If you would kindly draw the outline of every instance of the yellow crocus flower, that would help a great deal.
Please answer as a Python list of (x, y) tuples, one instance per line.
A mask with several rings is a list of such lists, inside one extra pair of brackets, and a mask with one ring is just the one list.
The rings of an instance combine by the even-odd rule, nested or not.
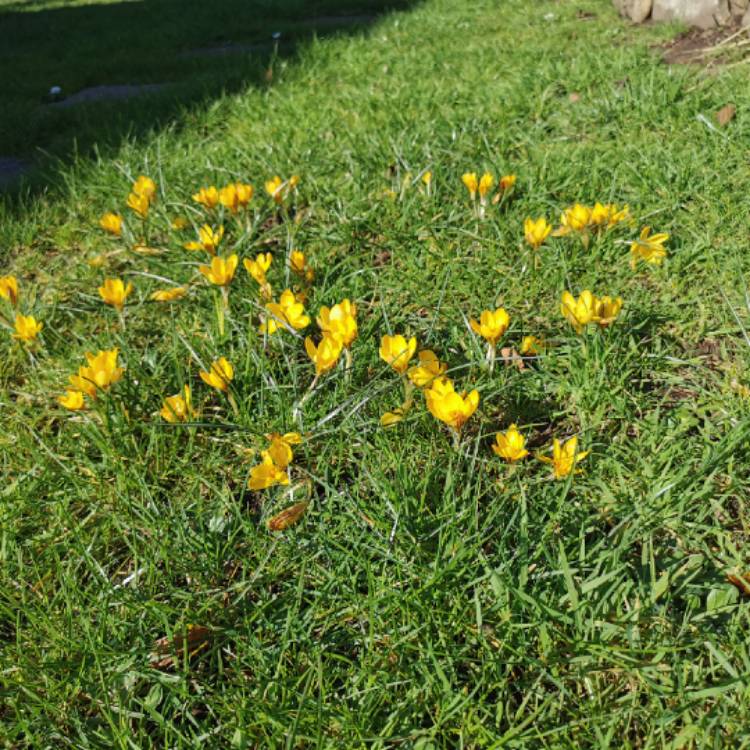
[(205, 224), (198, 229), (199, 241), (192, 241), (184, 244), (185, 249), (193, 251), (205, 251), (214, 256), (224, 235), (224, 227), (220, 226), (216, 231), (209, 224)]
[(539, 354), (544, 345), (541, 339), (532, 335), (528, 335), (523, 337), (519, 350), (520, 354), (524, 355), (528, 354), (535, 355)]
[(213, 362), (209, 371), (200, 371), (199, 374), (202, 380), (208, 385), (216, 389), (226, 392), (230, 383), (233, 379), (234, 373), (233, 365), (223, 356)]
[(402, 335), (384, 335), (381, 339), (379, 351), (379, 356), (395, 370), (399, 375), (403, 376), (406, 372), (409, 366), (409, 362), (416, 350), (417, 346), (417, 341), (414, 336), (407, 341)]
[(429, 388), (424, 391), (426, 401), (428, 409), (433, 416), (446, 424), (458, 434), (465, 423), (477, 409), (479, 402), (479, 393), (475, 389), (468, 394), (455, 392), (452, 381), (446, 377), (442, 377), (435, 380)]
[(286, 468), (279, 467), (274, 463), (273, 459), (268, 451), (261, 451), (262, 463), (253, 467), (250, 471), (248, 483), (249, 489), (256, 491), (268, 488), (275, 485), (288, 485), (290, 480)]
[(471, 200), (474, 200), (479, 186), (479, 182), (477, 176), (477, 174), (472, 172), (473, 173), (464, 173), (461, 178), (463, 183), (469, 192)]
[(243, 265), (251, 277), (262, 287), (267, 284), (266, 274), (272, 263), (272, 256), (270, 252), (257, 254), (255, 260), (247, 259), (243, 259)]
[(561, 309), (561, 313), (568, 320), (578, 333), (582, 332), (586, 325), (596, 321), (596, 297), (588, 290), (584, 290), (577, 300), (570, 292), (566, 291), (562, 294)]
[(125, 303), (126, 298), (130, 295), (133, 290), (133, 285), (129, 281), (126, 285), (121, 279), (106, 278), (102, 286), (97, 289), (104, 303), (114, 306), (119, 311), (121, 311)]
[(325, 331), (323, 336), (317, 347), (309, 336), (305, 340), (305, 346), (307, 354), (315, 366), (316, 370), (316, 377), (321, 375), (330, 370), (336, 365), (343, 349), (342, 341)]
[(148, 202), (152, 202), (155, 198), (156, 190), (156, 184), (152, 178), (142, 175), (141, 174), (133, 184), (131, 189), (133, 194), (144, 197)]
[(14, 306), (17, 304), (19, 296), (19, 288), (17, 278), (11, 274), (6, 276), (0, 277), (0, 297), (1, 297), (9, 301)]
[(148, 215), (150, 203), (147, 197), (134, 193), (130, 193), (127, 200), (127, 206), (137, 214), (140, 218), (145, 219)]
[(98, 390), (106, 390), (121, 379), (124, 368), (118, 366), (118, 348), (110, 350), (101, 350), (95, 355), (91, 353), (85, 354), (89, 366), (80, 367), (77, 375), (70, 376), (69, 381), (73, 388), (84, 393), (94, 400), (97, 396)]
[(506, 331), (509, 325), (510, 319), (504, 308), (499, 308), (494, 311), (486, 310), (481, 313), (479, 322), (471, 318), (470, 323), (471, 329), (477, 334), (483, 337), (493, 348)]
[(621, 310), (623, 303), (622, 299), (618, 296), (615, 300), (608, 296), (600, 298), (596, 298), (595, 305), (595, 322), (602, 328), (606, 327), (612, 323), (618, 316)]
[(525, 447), (525, 438), (518, 430), (516, 424), (511, 424), (504, 433), (500, 432), (496, 433), (496, 443), (491, 447), (498, 456), (511, 463), (522, 459), (529, 455), (529, 451)]
[(599, 202), (596, 202), (590, 213), (589, 223), (593, 226), (602, 226), (609, 223), (610, 211), (609, 206), (604, 205)]
[(577, 452), (577, 445), (578, 441), (577, 436), (573, 436), (563, 444), (556, 437), (553, 441), (553, 456), (551, 457), (538, 455), (538, 459), (553, 466), (553, 472), (555, 479), (562, 479), (568, 476), (574, 468), (576, 464), (580, 462), (588, 455), (590, 451)]
[(495, 183), (495, 176), (488, 172), (485, 172), (481, 177), (478, 184), (478, 191), (481, 199), (484, 201), (489, 193), (492, 189)]
[(581, 233), (585, 232), (589, 225), (591, 217), (591, 209), (581, 204), (575, 204), (574, 206), (566, 209), (561, 216), (561, 227), (555, 232), (556, 236), (562, 236), (574, 231)]
[(39, 322), (32, 316), (25, 316), (18, 313), (15, 318), (14, 327), (15, 331), (13, 337), (27, 343), (34, 341), (43, 328), (43, 324)]
[(265, 436), (271, 442), (267, 450), (275, 465), (281, 468), (285, 468), (290, 464), (293, 459), (293, 453), (292, 446), (302, 443), (302, 437), (297, 432), (290, 432), (282, 435), (278, 433), (272, 433)]
[(182, 216), (177, 216), (171, 221), (170, 225), (172, 229), (178, 231), (182, 230), (186, 228), (190, 225), (190, 221), (186, 217)]
[(524, 236), (525, 240), (532, 248), (537, 249), (543, 244), (552, 231), (552, 227), (547, 221), (545, 217), (541, 217), (537, 219), (533, 219), (529, 217), (524, 220)]
[(425, 171), (422, 176), (421, 179), (424, 185), (428, 188), (430, 187), (432, 181), (433, 175), (431, 171)]
[(154, 291), (151, 295), (151, 300), (161, 302), (170, 302), (183, 298), (187, 293), (187, 288), (182, 286), (168, 289), (162, 289)]
[(670, 234), (664, 233), (650, 234), (650, 227), (644, 227), (641, 232), (639, 239), (633, 242), (630, 247), (631, 259), (630, 264), (634, 271), (638, 262), (640, 259), (646, 263), (660, 265), (667, 254), (664, 244), (669, 238)]
[(170, 423), (187, 422), (194, 417), (195, 412), (193, 411), (191, 397), (191, 390), (189, 386), (185, 385), (182, 392), (165, 398), (160, 413), (161, 417), (166, 421)]
[(447, 364), (441, 362), (432, 350), (423, 350), (418, 353), (419, 364), (411, 367), (407, 373), (410, 381), (417, 387), (422, 388), (429, 385), (437, 378), (443, 375), (447, 369)]
[(57, 399), (58, 403), (67, 409), (74, 411), (78, 411), (85, 408), (84, 396), (81, 391), (73, 390), (67, 390), (65, 395), (59, 396)]
[(212, 185), (207, 187), (201, 187), (198, 192), (192, 195), (192, 200), (200, 204), (209, 209), (213, 209), (219, 202), (219, 192), (215, 186)]
[(356, 318), (357, 308), (348, 298), (330, 308), (323, 306), (320, 310), (317, 322), (322, 331), (329, 334), (333, 338), (339, 340), (344, 348), (349, 348), (357, 337), (358, 329)]
[(220, 286), (226, 286), (232, 282), (239, 260), (238, 255), (234, 254), (225, 259), (217, 256), (212, 257), (210, 266), (203, 265), (199, 266), (200, 273), (205, 276), (207, 280), (213, 284)]
[(123, 219), (121, 215), (111, 212), (106, 212), (100, 219), (99, 223), (101, 228), (107, 232), (118, 237), (121, 236)]
[(282, 293), (278, 303), (271, 302), (265, 305), (270, 314), (261, 324), (260, 330), (270, 335), (274, 333), (286, 324), (297, 330), (302, 330), (310, 324), (310, 317), (305, 313), (303, 305), (289, 288)]
[(239, 182), (228, 184), (219, 191), (219, 200), (224, 207), (228, 209), (234, 214), (247, 205), (253, 197), (254, 189), (252, 185)]
[(619, 210), (616, 204), (608, 204), (607, 207), (609, 213), (608, 224), (608, 228), (610, 228), (621, 222), (628, 220), (630, 218), (629, 205), (625, 205)]
[(265, 190), (273, 199), (277, 204), (281, 204), (288, 193), (295, 189), (300, 179), (297, 175), (292, 175), (286, 182), (282, 180), (280, 176), (276, 175), (271, 179), (265, 182)]

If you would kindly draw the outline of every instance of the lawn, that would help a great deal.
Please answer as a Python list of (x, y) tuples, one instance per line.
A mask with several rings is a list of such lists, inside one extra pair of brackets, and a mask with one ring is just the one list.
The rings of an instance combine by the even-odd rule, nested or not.
[[(18, 301), (5, 285), (0, 332), (0, 738), (8, 748), (750, 748), (747, 512), (750, 475), (750, 314), (747, 195), (750, 94), (743, 62), (712, 68), (664, 65), (658, 46), (677, 32), (670, 26), (631, 27), (618, 19), (608, 0), (426, 0), (328, 35), (308, 35), (266, 75), (267, 57), (224, 92), (214, 84), (186, 106), (168, 105), (149, 128), (132, 112), (112, 126), (111, 108), (88, 107), (89, 141), (107, 149), (73, 151), (62, 130), (44, 180), (0, 202), (0, 275), (18, 278)], [(458, 392), (474, 393), (458, 408), (442, 379), (418, 388), (379, 355), (382, 337), (399, 334), (436, 353)], [(598, 203), (630, 207), (620, 222), (557, 230), (534, 249), (525, 239), (524, 219), (544, 217), (557, 229), (567, 208)], [(201, 271), (210, 253), (186, 248), (204, 224), (224, 231), (217, 258), (239, 257), (233, 280), (220, 288)], [(574, 327), (561, 310), (563, 294), (621, 297), (622, 309)], [(245, 207), (206, 206), (192, 199), (200, 187), (251, 182), (255, 194)], [(492, 365), (471, 320), (501, 306), (509, 316)], [(471, 199), (463, 174), (516, 175), (514, 187)], [(92, 354), (117, 348), (120, 371), (98, 360), (100, 379), (69, 382)], [(510, 463), (492, 449), (515, 423), (530, 454)], [(575, 438), (582, 454), (574, 467), (547, 464), (553, 441)], [(134, 286), (120, 312), (98, 293), (106, 277)], [(652, 244), (633, 257), (631, 246), (646, 226), (669, 235), (662, 260)], [(16, 314), (33, 315), (44, 327), (32, 342), (11, 336)], [(41, 131), (2, 135), (17, 151), (51, 143)], [(269, 307), (267, 282), (275, 301), (289, 288), (305, 308)], [(119, 237), (99, 226), (105, 211), (124, 217)], [(70, 388), (86, 393), (81, 411), (57, 401)], [(223, 356), (232, 364), (231, 383), (210, 368)], [(172, 302), (153, 301), (156, 290), (186, 290)], [(308, 335), (318, 348), (319, 377), (303, 342)], [(721, 126), (714, 116), (730, 102), (736, 117)], [(347, 299), (356, 307), (357, 336), (346, 307), (325, 311)], [(276, 174), (285, 180), (274, 201), (265, 184)], [(172, 399), (191, 388), (191, 411)], [(16, 4), (8, 13), (57, 12)], [(154, 82), (174, 70), (153, 63)], [(301, 250), (312, 274), (294, 270)]]

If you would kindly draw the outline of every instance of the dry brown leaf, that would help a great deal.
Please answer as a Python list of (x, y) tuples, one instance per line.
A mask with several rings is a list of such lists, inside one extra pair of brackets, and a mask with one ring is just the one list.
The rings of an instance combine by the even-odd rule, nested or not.
[(514, 347), (503, 347), (500, 351), (500, 355), (501, 359), (505, 365), (513, 365), (519, 370), (523, 371), (527, 367), (522, 358)]
[(736, 105), (729, 103), (716, 112), (716, 120), (721, 127), (725, 126), (735, 117), (736, 111)]
[(159, 639), (154, 643), (154, 650), (150, 655), (149, 659), (151, 666), (157, 669), (172, 669), (183, 660), (186, 650), (188, 654), (188, 659), (192, 658), (198, 653), (208, 646), (212, 631), (204, 626), (194, 625), (188, 625), (186, 634), (175, 634), (171, 639), (166, 636)]
[(283, 510), (268, 521), (268, 528), (272, 531), (282, 531), (288, 528), (297, 522), (302, 517), (308, 506), (308, 502), (299, 502)]
[(750, 596), (750, 573), (728, 573), (727, 578), (728, 582), (735, 586), (741, 593), (747, 596)]

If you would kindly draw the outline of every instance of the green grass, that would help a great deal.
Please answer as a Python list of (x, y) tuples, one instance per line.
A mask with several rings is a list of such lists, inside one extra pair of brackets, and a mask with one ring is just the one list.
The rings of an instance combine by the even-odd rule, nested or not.
[[(177, 124), (122, 143), (111, 158), (76, 159), (50, 191), (3, 204), (0, 220), (1, 273), (16, 273), (22, 286), (22, 310), (45, 321), (41, 344), (30, 353), (3, 333), (0, 363), (0, 730), (7, 747), (636, 748), (748, 748), (748, 602), (726, 579), (727, 572), (750, 570), (746, 541), (750, 440), (747, 274), (749, 94), (742, 65), (707, 76), (699, 69), (665, 67), (651, 46), (674, 31), (668, 27), (633, 28), (618, 21), (608, 1), (429, 0), (409, 11), (384, 17), (365, 33), (312, 41), (262, 89), (254, 86), (183, 113)], [(286, 249), (304, 248), (318, 273), (306, 307), (313, 313), (346, 297), (357, 301), (360, 332), (348, 378), (341, 368), (326, 376), (302, 410), (303, 444), (296, 448), (291, 487), (252, 492), (245, 485), (267, 432), (294, 430), (293, 407), (314, 378), (300, 339), (283, 332), (266, 343), (258, 333), (257, 288), (241, 267), (231, 286), (226, 336), (217, 334), (214, 294), (197, 274), (197, 256), (180, 248), (195, 232), (171, 233), (166, 220), (181, 213), (200, 225), (205, 215), (189, 198), (198, 186), (237, 178), (256, 185), (248, 225), (225, 216), (225, 251), (274, 253), (270, 281), (282, 291)], [(386, 332), (406, 332), (441, 355), (460, 388), (479, 388), (482, 400), (457, 449), (418, 396), (404, 423), (384, 432), (379, 416), (402, 401), (398, 379), (378, 358), (378, 339)], [(627, 201), (636, 220), (583, 248), (574, 238), (549, 239), (536, 265), (522, 242), (524, 217), (544, 214), (552, 221), (573, 201)], [(588, 455), (581, 474), (560, 482), (535, 458), (508, 468), (489, 449), (495, 433), (516, 421), (537, 453), (555, 438), (577, 434)], [(552, 346), (525, 370), (499, 366), (491, 375), (465, 320), (500, 303), (512, 316), (503, 344), (517, 346), (524, 334), (542, 335)], [(71, 415), (54, 402), (87, 352), (118, 345), (127, 373), (91, 412)], [(159, 200), (146, 229), (135, 234), (163, 254), (144, 257), (97, 228), (101, 212), (123, 208), (131, 180), (143, 172), (158, 180)], [(624, 298), (623, 314), (607, 331), (577, 336), (559, 314), (560, 294), (586, 288)], [(475, 219), (459, 176), (486, 169), (519, 175), (514, 200)], [(157, 669), (150, 657), (157, 639), (182, 634), (191, 623), (212, 629), (208, 647), (171, 669)], [(630, 271), (627, 243), (644, 223), (671, 234), (665, 265)], [(301, 175), (295, 221), (276, 222), (262, 182), (275, 173)], [(157, 416), (162, 400), (187, 382), (203, 412), (200, 424), (171, 427)], [(197, 377), (202, 365), (223, 354), (234, 363), (237, 414)], [(106, 274), (134, 282), (123, 325), (95, 292)], [(190, 296), (169, 308), (149, 302), (159, 276), (191, 285)], [(311, 502), (300, 523), (277, 535), (265, 523), (292, 500)], [(738, 105), (736, 119), (721, 130), (705, 125), (728, 100)], [(425, 168), (434, 172), (433, 195), (425, 196), (418, 178)], [(86, 263), (103, 252), (103, 268)]]

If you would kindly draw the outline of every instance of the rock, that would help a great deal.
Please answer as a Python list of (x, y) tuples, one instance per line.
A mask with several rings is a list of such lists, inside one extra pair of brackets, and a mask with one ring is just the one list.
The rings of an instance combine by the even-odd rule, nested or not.
[(705, 29), (725, 24), (731, 21), (731, 15), (729, 7), (729, 0), (653, 0), (652, 17), (654, 21), (679, 21)]
[(741, 25), (744, 27), (750, 27), (750, 7), (745, 13), (743, 17), (742, 16)]
[(732, 16), (738, 18), (744, 16), (750, 8), (750, 0), (729, 0), (729, 10)]
[(614, 0), (614, 4), (621, 15), (629, 19), (635, 23), (641, 23), (648, 19), (651, 13), (653, 0)]

